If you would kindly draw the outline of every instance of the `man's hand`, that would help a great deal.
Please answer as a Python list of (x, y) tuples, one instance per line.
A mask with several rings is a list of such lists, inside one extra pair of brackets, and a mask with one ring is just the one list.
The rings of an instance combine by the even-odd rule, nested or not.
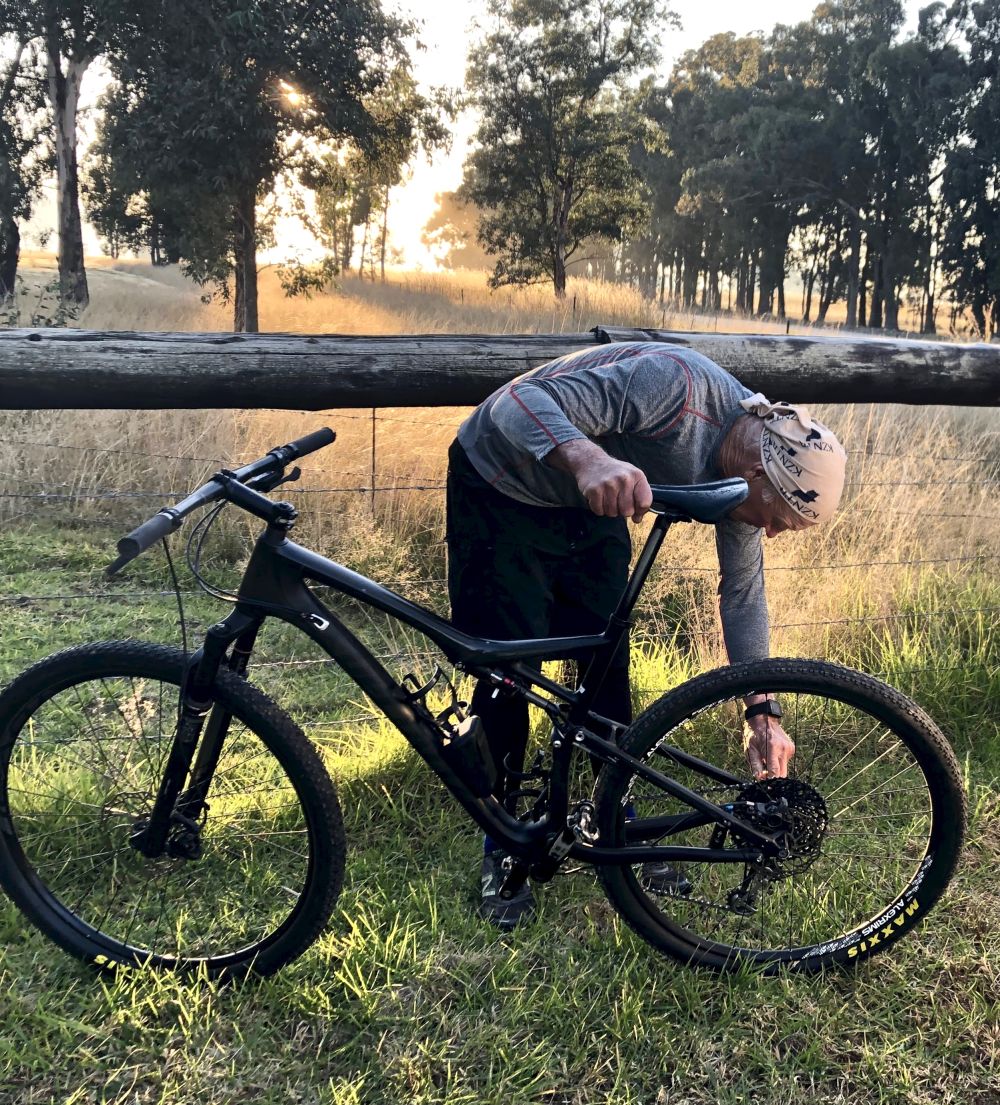
[(767, 716), (757, 716), (745, 722), (752, 732), (746, 747), (746, 755), (754, 779), (775, 778), (783, 778), (787, 776), (788, 765), (795, 753), (795, 744), (786, 733), (778, 720)]
[(580, 491), (592, 511), (597, 515), (612, 517), (630, 517), (637, 523), (652, 505), (652, 493), (644, 473), (634, 466), (611, 457), (598, 446), (588, 440), (578, 439), (559, 446), (547, 455), (546, 462), (574, 476)]

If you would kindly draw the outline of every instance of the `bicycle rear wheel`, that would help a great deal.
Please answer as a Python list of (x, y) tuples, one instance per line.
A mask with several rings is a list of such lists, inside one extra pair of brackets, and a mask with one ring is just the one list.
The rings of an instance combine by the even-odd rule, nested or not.
[(130, 839), (150, 810), (173, 739), (184, 660), (180, 650), (126, 641), (82, 646), (59, 653), (26, 670), (0, 697), (0, 884), (34, 924), (73, 956), (104, 966), (148, 964), (177, 969), (201, 969), (213, 975), (273, 972), (308, 948), (328, 920), (341, 885), (346, 844), (336, 794), (315, 750), (292, 720), (259, 690), (227, 671), (220, 671), (212, 702), (232, 717), (200, 823), (181, 830), (161, 857), (148, 858), (133, 847)]
[[(788, 855), (767, 863), (678, 862), (660, 878), (648, 865), (599, 867), (599, 875), (610, 901), (633, 929), (656, 948), (686, 963), (728, 970), (750, 963), (771, 971), (784, 967), (807, 971), (856, 962), (889, 946), (919, 922), (943, 891), (956, 866), (964, 832), (965, 800), (956, 759), (942, 734), (922, 710), (898, 692), (864, 674), (818, 661), (768, 660), (718, 670), (692, 680), (650, 706), (624, 735), (622, 750), (766, 831), (781, 833)], [(738, 835), (712, 824), (654, 821), (691, 813), (691, 808), (626, 767), (606, 767), (598, 781), (596, 800), (601, 843), (607, 847), (641, 843), (734, 849), (743, 846)], [(797, 746), (787, 780), (751, 781), (743, 747), (743, 695), (776, 692), (784, 708), (783, 726)], [(743, 778), (741, 786), (717, 783), (670, 757), (668, 744)]]

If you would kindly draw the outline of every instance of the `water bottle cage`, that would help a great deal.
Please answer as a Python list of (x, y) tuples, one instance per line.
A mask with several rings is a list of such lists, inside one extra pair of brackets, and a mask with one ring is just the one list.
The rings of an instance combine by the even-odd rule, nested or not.
[[(406, 692), (406, 701), (419, 710), (426, 719), (432, 722), (444, 738), (453, 737), (462, 723), (467, 720), (468, 703), (459, 699), (455, 687), (439, 665), (435, 665), (434, 673), (423, 685), (413, 673), (406, 674), (402, 681), (403, 686), (412, 685), (413, 690)], [(451, 703), (438, 713), (434, 713), (428, 705), (426, 700), (428, 693), (443, 681), (450, 695)]]
[[(467, 713), (468, 703), (459, 699), (457, 690), (438, 664), (431, 678), (423, 684), (411, 673), (404, 676), (403, 684), (411, 684), (413, 688), (406, 696), (408, 702), (428, 721), (433, 725), (440, 738), (439, 751), (444, 759), (476, 797), (484, 798), (492, 794), (497, 783), (498, 773), (491, 754), (481, 718)], [(450, 695), (450, 704), (435, 714), (427, 704), (426, 697), (433, 688), (443, 682)]]

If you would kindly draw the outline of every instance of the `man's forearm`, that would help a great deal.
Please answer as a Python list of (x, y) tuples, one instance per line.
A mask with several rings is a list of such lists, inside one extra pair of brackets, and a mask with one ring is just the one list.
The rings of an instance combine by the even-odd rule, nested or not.
[(609, 517), (630, 517), (637, 522), (652, 504), (652, 494), (644, 473), (634, 466), (611, 456), (588, 439), (578, 439), (562, 443), (545, 455), (545, 462), (572, 475), (588, 507), (597, 515)]
[(593, 442), (586, 438), (581, 438), (566, 442), (552, 449), (544, 458), (544, 463), (573, 475), (576, 479), (584, 469), (596, 463), (603, 463), (611, 459), (606, 452)]

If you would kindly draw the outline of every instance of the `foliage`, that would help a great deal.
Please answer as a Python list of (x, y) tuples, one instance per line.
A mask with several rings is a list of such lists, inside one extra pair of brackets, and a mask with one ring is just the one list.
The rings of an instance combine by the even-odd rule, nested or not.
[(328, 291), (335, 287), (335, 279), (340, 270), (333, 257), (329, 257), (315, 264), (306, 264), (300, 261), (291, 261), (278, 267), (276, 271), (282, 291), (289, 297), (303, 296), (308, 299), (314, 293)]
[(656, 28), (665, 16), (659, 0), (517, 0), (513, 3), (492, 0), (488, 10), (495, 27), (471, 52), (467, 82), (482, 113), (477, 148), (468, 159), (462, 197), (480, 208), (479, 241), (496, 260), (492, 285), (533, 283), (551, 278), (557, 297), (565, 294), (567, 266), (587, 239), (619, 240), (637, 229), (647, 217), (646, 191), (628, 156), (633, 145), (641, 139), (646, 125), (629, 87), (658, 60)]
[[(412, 76), (402, 67), (391, 73), (384, 89), (367, 103), (375, 126), (369, 143), (350, 140), (331, 145), (314, 154), (303, 151), (298, 168), (298, 180), (314, 198), (315, 216), (299, 201), (298, 215), (329, 254), (326, 264), (333, 272), (348, 271), (353, 260), (357, 227), (364, 228), (358, 265), (359, 276), (364, 272), (366, 255), (371, 266), (378, 248), (384, 281), (388, 213), (391, 191), (403, 181), (406, 170), (421, 149), (429, 155), (432, 150), (449, 145), (450, 137), (441, 117), (454, 111), (447, 91), (438, 89), (429, 98), (419, 94)], [(376, 236), (371, 233), (374, 221), (382, 222)]]
[[(972, 4), (967, 29), (970, 71), (975, 94), (968, 99), (965, 117), (965, 138), (950, 150), (945, 168), (943, 190), (948, 213), (943, 249), (943, 262), (952, 294), (970, 310), (980, 335), (991, 338), (1000, 330), (1000, 168), (1000, 138), (996, 122), (1000, 115), (1000, 2), (994, 0)], [(949, 12), (953, 19), (963, 8), (957, 4)]]
[[(259, 0), (181, 1), (145, 0), (125, 11), (110, 52), (117, 85), (114, 118), (105, 117), (100, 146), (116, 171), (105, 175), (108, 222), (121, 225), (135, 199), (146, 224), (169, 223), (171, 244), (183, 257), (186, 270), (198, 281), (226, 288), (234, 278), (236, 329), (256, 329), (256, 252), (262, 240), (256, 205), (269, 193), (279, 172), (293, 162), (304, 141), (354, 141), (367, 154), (410, 137), (419, 125), (412, 114), (379, 110), (388, 92), (408, 77), (408, 60), (403, 40), (410, 26), (382, 11), (376, 0), (324, 1), (294, 0), (276, 7)], [(415, 95), (405, 102), (411, 112), (424, 112), (425, 102)]]
[[(995, 239), (990, 226), (990, 185), (981, 172), (985, 151), (970, 152), (977, 141), (990, 148), (997, 107), (992, 101), (996, 58), (989, 56), (988, 5), (969, 5), (935, 3), (923, 11), (917, 31), (901, 41), (902, 9), (897, 0), (846, 0), (820, 5), (810, 20), (763, 35), (718, 34), (684, 56), (665, 85), (648, 89), (644, 109), (661, 130), (660, 147), (638, 146), (633, 156), (652, 197), (648, 230), (628, 242), (621, 269), (650, 293), (657, 289), (683, 304), (718, 310), (726, 282), (731, 304), (742, 312), (785, 317), (784, 286), (791, 268), (798, 268), (805, 292), (805, 322), (816, 301), (821, 322), (836, 299), (846, 302), (847, 323), (896, 329), (901, 301), (907, 290), (919, 306), (922, 330), (935, 330), (946, 224), (952, 227), (948, 253), (953, 294), (976, 311), (967, 277), (975, 283), (977, 250)], [(964, 200), (970, 214), (978, 196), (985, 197), (976, 216), (982, 230), (971, 236), (948, 211)], [(975, 18), (982, 24), (980, 52), (975, 49)], [(946, 163), (953, 194), (941, 182)]]
[(79, 315), (79, 306), (65, 299), (61, 294), (60, 282), (57, 277), (33, 288), (18, 275), (10, 298), (0, 304), (0, 327), (7, 328), (64, 327), (76, 322)]
[(475, 208), (463, 200), (457, 191), (438, 193), (435, 198), (438, 207), (425, 226), (421, 241), (437, 253), (442, 249), (447, 250), (438, 259), (446, 268), (484, 269), (490, 267), (490, 258), (477, 242), (478, 216)]
[(20, 43), (36, 43), (44, 56), (44, 64), (37, 75), (39, 89), (45, 89), (51, 113), (51, 133), (57, 180), (57, 207), (61, 297), (84, 307), (89, 299), (84, 260), (77, 159), (77, 113), (81, 83), (85, 72), (102, 52), (120, 0), (0, 0), (0, 35), (11, 35)]

